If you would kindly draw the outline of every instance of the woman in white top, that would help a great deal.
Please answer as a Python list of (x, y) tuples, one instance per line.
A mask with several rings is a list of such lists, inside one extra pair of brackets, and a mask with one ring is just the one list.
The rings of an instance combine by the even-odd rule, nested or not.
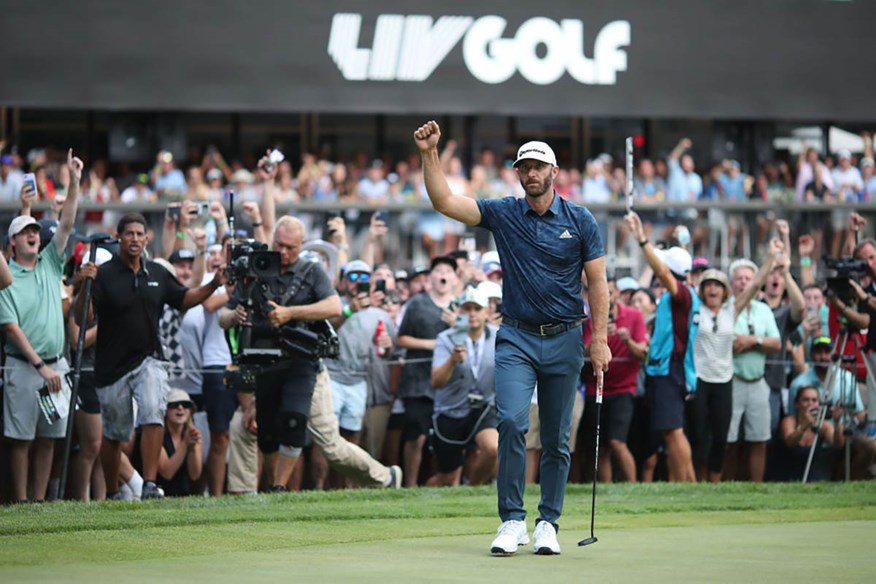
[(770, 245), (770, 253), (754, 279), (739, 297), (731, 298), (730, 283), (726, 274), (716, 269), (708, 269), (702, 274), (697, 292), (702, 302), (699, 314), (699, 325), (694, 344), (694, 362), (697, 374), (697, 388), (690, 405), (691, 424), (692, 428), (691, 443), (695, 468), (698, 480), (720, 481), (728, 431), (732, 410), (733, 346), (736, 316), (763, 286), (777, 256), (783, 253), (783, 245), (780, 239), (773, 239)]

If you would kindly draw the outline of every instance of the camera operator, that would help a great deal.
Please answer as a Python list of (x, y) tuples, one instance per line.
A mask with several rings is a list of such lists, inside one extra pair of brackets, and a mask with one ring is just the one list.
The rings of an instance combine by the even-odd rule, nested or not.
[(484, 291), (468, 288), (461, 300), (461, 313), (468, 318), (468, 330), (455, 326), (438, 335), (432, 361), (431, 379), (435, 394), (433, 425), (434, 429), (433, 444), (438, 467), (437, 484), (443, 486), (458, 486), (461, 479), (465, 448), (477, 447), (478, 454), (469, 476), (469, 485), (489, 483), (495, 473), (498, 457), (498, 421), (495, 407), (495, 347), (497, 327), (487, 323), (490, 303)]
[[(859, 330), (873, 329), (871, 324), (876, 316), (876, 249), (876, 240), (866, 239), (856, 245), (853, 252), (854, 259), (865, 263), (865, 273), (858, 282), (853, 278), (848, 278), (848, 285), (853, 294), (847, 298), (841, 298), (829, 284), (826, 294), (829, 300), (837, 310), (842, 318), (846, 320), (852, 329)], [(866, 343), (861, 349), (867, 371), (866, 382), (867, 390), (868, 420), (876, 419), (876, 370), (876, 334), (866, 334)], [(861, 217), (853, 214), (852, 220)]]
[[(364, 451), (340, 438), (337, 419), (332, 409), (328, 374), (318, 359), (293, 353), (283, 357), (282, 369), (267, 370), (257, 375), (255, 393), (238, 392), (245, 427), (257, 426), (259, 445), (271, 470), (272, 490), (284, 491), (304, 444), (305, 419), (307, 429), (330, 463), (352, 478), (369, 486), (399, 486), (401, 479), (400, 469), (388, 469), (371, 459)], [(274, 227), (271, 249), (280, 253), (280, 268), (279, 283), (285, 284), (287, 300), (280, 305), (273, 301), (258, 304), (250, 315), (243, 304), (243, 286), (237, 285), (228, 303), (220, 312), (220, 326), (227, 329), (237, 325), (254, 325), (253, 343), (263, 347), (267, 345), (279, 346), (280, 337), (276, 330), (286, 324), (301, 321), (320, 321), (341, 315), (341, 304), (328, 275), (312, 263), (298, 260), (305, 234), (304, 224), (298, 219), (290, 216), (282, 216)]]

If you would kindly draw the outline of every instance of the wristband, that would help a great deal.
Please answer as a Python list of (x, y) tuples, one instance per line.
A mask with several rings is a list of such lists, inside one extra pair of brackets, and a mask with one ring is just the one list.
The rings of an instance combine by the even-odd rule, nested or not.
[(343, 311), (344, 316), (349, 317), (352, 315), (352, 309), (349, 305), (345, 307)]
[(223, 219), (218, 220), (215, 222), (219, 225), (225, 225), (228, 223), (227, 219), (223, 218)]
[(176, 234), (176, 237), (180, 239), (186, 239), (187, 235), (186, 233), (182, 231), (178, 231)]
[(38, 363), (33, 365), (36, 370), (38, 370), (47, 365), (45, 363), (42, 359)]
[(646, 237), (646, 239), (638, 241), (639, 246), (642, 247), (643, 247), (650, 242), (649, 241)]
[(805, 257), (805, 256), (800, 258), (800, 265), (806, 267), (808, 267), (812, 265), (812, 261), (810, 257)]
[(251, 224), (253, 228), (261, 227), (263, 224), (262, 222), (255, 222)]

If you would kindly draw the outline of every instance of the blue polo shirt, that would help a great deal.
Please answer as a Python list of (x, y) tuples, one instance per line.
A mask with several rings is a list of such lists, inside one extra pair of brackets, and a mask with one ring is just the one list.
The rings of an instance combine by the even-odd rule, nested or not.
[(503, 271), (503, 292), (502, 313), (508, 317), (532, 324), (540, 324), (578, 321), (584, 317), (581, 280), (581, 274), (584, 263), (606, 255), (598, 223), (588, 210), (564, 199), (553, 192), (553, 203), (541, 217), (531, 209), (525, 198), (509, 197), (476, 201), (482, 217), (479, 226), (490, 230), (494, 236)]

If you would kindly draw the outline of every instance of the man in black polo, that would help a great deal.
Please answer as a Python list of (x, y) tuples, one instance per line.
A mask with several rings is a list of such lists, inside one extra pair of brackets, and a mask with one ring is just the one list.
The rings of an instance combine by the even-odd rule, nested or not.
[[(167, 401), (167, 372), (159, 336), (159, 320), (165, 303), (181, 311), (196, 306), (209, 297), (225, 281), (224, 270), (220, 269), (210, 283), (195, 289), (186, 288), (162, 266), (142, 257), (146, 243), (146, 220), (140, 213), (128, 213), (120, 219), (117, 230), (120, 241), (119, 255), (98, 268), (92, 263), (82, 267), (82, 276), (94, 279), (90, 312), (95, 313), (100, 323), (96, 344), (95, 383), (101, 406), (105, 440), (101, 455), (109, 499), (118, 492), (120, 444), (130, 439), (135, 427), (142, 427), (141, 448), (144, 484), (142, 490), (143, 499), (163, 496), (155, 483), (163, 437), (163, 424)], [(75, 315), (79, 318), (84, 297), (80, 295)], [(135, 424), (132, 397), (139, 404)]]

